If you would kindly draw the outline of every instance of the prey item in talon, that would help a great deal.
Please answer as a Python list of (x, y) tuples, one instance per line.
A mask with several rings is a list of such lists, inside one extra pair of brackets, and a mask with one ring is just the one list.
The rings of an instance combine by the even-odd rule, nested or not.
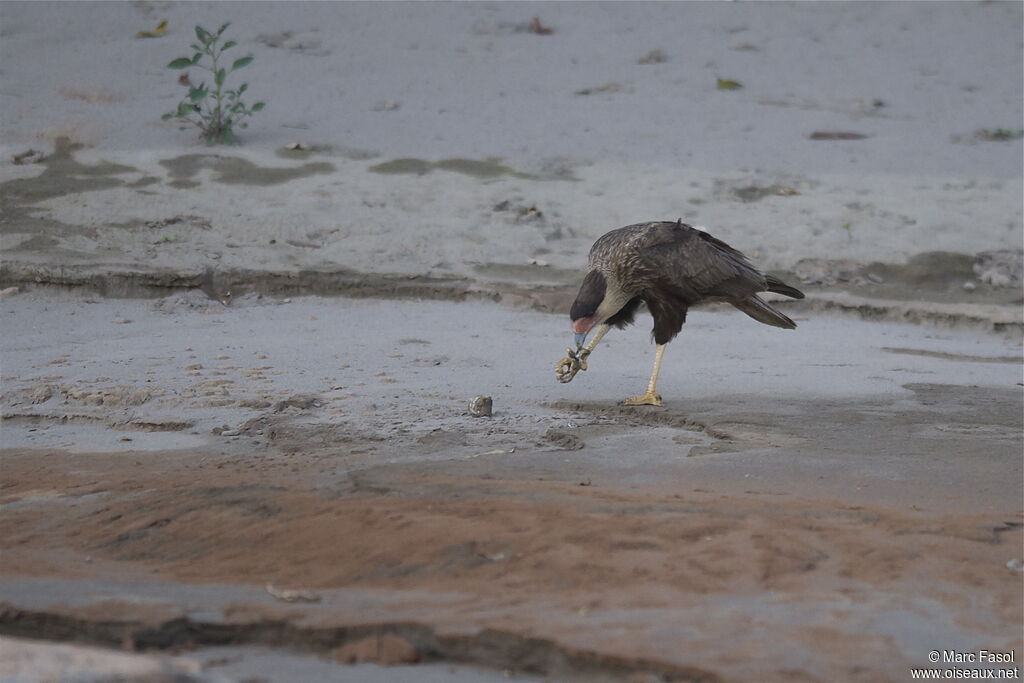
[(581, 368), (585, 370), (585, 364), (581, 364), (580, 359), (577, 355), (570, 347), (566, 349), (567, 356), (556, 363), (555, 369), (556, 377), (560, 382), (565, 383), (570, 382)]

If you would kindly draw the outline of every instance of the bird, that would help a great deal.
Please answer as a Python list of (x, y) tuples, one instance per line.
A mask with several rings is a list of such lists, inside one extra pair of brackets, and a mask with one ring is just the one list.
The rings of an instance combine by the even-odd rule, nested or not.
[[(679, 221), (659, 221), (634, 224), (613, 230), (599, 237), (590, 250), (587, 271), (569, 313), (576, 349), (567, 348), (567, 357), (556, 363), (556, 378), (563, 383), (571, 381), (578, 371), (587, 369), (587, 358), (611, 326), (621, 329), (633, 322), (641, 303), (645, 304), (653, 319), (652, 337), (656, 347), (652, 372), (645, 393), (623, 400), (627, 406), (664, 405), (656, 387), (665, 347), (680, 332), (690, 308), (703, 302), (721, 301), (728, 302), (758, 322), (785, 329), (796, 329), (796, 323), (759, 296), (761, 292), (773, 292), (797, 299), (805, 298), (801, 291), (757, 269), (744, 254), (705, 231)], [(588, 345), (583, 346), (588, 333), (597, 327)]]

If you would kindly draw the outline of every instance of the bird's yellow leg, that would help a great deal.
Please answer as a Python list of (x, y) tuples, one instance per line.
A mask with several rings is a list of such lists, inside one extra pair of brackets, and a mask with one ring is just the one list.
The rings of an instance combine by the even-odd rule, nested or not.
[(657, 378), (659, 373), (665, 346), (666, 345), (660, 344), (656, 346), (656, 350), (652, 372), (647, 388), (646, 392), (642, 395), (625, 399), (622, 405), (631, 406), (648, 405), (659, 406), (663, 405), (661, 397), (655, 391)]
[(580, 362), (580, 368), (585, 371), (587, 368), (586, 362), (587, 358), (597, 345), (608, 330), (610, 326), (607, 324), (601, 324), (598, 328), (591, 340), (580, 352), (578, 355)]

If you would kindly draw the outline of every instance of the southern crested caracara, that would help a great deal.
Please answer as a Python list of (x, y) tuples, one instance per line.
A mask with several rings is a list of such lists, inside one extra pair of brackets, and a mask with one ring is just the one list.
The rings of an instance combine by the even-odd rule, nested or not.
[[(805, 297), (802, 292), (756, 269), (743, 254), (705, 232), (678, 221), (641, 223), (613, 230), (597, 240), (589, 252), (588, 270), (570, 312), (577, 349), (567, 349), (568, 357), (556, 364), (556, 375), (560, 382), (569, 382), (579, 370), (586, 370), (586, 360), (610, 326), (622, 328), (631, 323), (641, 302), (645, 303), (654, 320), (652, 335), (656, 346), (653, 369), (645, 394), (624, 400), (625, 405), (663, 405), (655, 389), (665, 345), (679, 333), (690, 307), (706, 301), (726, 301), (761, 323), (793, 330), (797, 324), (756, 295), (767, 290), (798, 299)], [(597, 330), (589, 343), (583, 346), (587, 333), (596, 326)]]

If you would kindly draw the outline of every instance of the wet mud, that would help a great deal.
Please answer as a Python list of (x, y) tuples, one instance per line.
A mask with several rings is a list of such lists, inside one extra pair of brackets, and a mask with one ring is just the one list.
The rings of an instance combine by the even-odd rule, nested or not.
[[(903, 680), (939, 639), (966, 647), (1019, 648), (1021, 512), (1022, 390), (1006, 376), (1021, 370), (1012, 342), (949, 334), (938, 341), (920, 328), (830, 321), (837, 340), (794, 353), (792, 337), (767, 337), (742, 357), (726, 344), (747, 321), (715, 313), (692, 324), (690, 344), (719, 340), (711, 385), (681, 352), (665, 366), (663, 410), (617, 406), (625, 377), (642, 383), (648, 362), (637, 345), (611, 339), (575, 384), (563, 387), (533, 361), (564, 344), (564, 325), (550, 316), (470, 303), (313, 299), (289, 303), (243, 296), (227, 306), (201, 295), (174, 295), (156, 302), (65, 299), (36, 293), (4, 298), (5, 314), (18, 321), (41, 305), (65, 314), (6, 343), (0, 532), (11, 551), (0, 554), (0, 633), (170, 653), (210, 647), (283, 647), (337, 662), (474, 664), (563, 680), (793, 680)], [(105, 341), (58, 352), (82, 308), (111, 327)], [(493, 417), (472, 417), (466, 403), (482, 390), (494, 397)], [(367, 324), (395, 343), (378, 349), (358, 342)], [(457, 313), (470, 329), (499, 331), (474, 339), (443, 323)], [(876, 336), (850, 347), (847, 325)], [(498, 337), (533, 330), (507, 346)], [(302, 349), (303, 337), (333, 341)]]

